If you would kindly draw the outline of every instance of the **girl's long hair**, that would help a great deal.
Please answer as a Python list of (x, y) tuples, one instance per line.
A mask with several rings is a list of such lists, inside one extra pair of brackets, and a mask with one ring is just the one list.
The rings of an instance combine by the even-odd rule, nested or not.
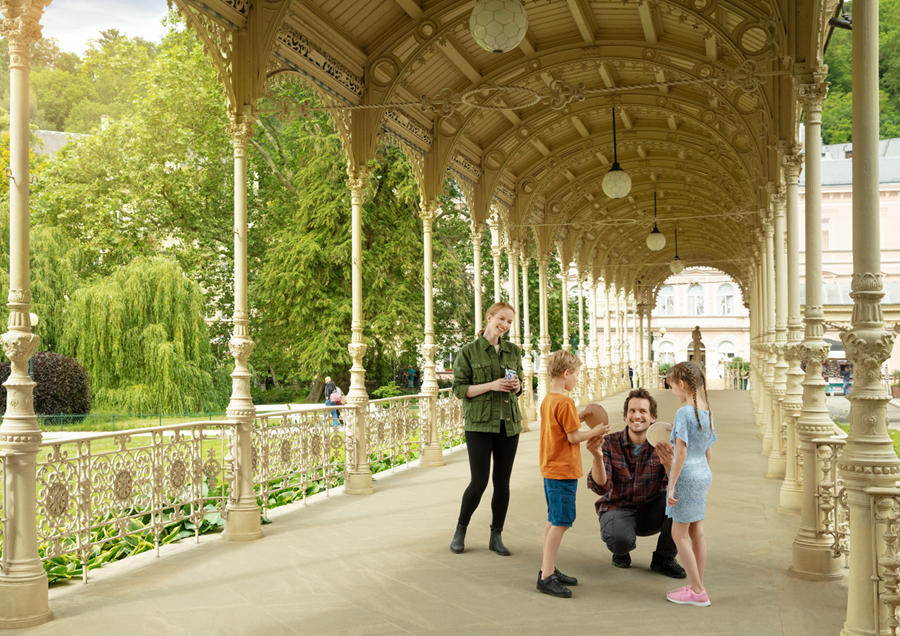
[[(515, 308), (510, 304), (506, 302), (501, 301), (493, 304), (488, 308), (485, 314), (485, 323), (487, 323), (487, 318), (497, 313), (502, 310), (506, 309), (511, 310), (515, 315), (516, 311)], [(482, 328), (482, 329), (478, 331), (477, 336), (483, 336), (486, 328)]]
[(699, 416), (699, 412), (697, 404), (697, 397), (698, 391), (702, 388), (709, 413), (711, 426), (712, 426), (712, 411), (709, 403), (707, 387), (705, 375), (702, 369), (697, 365), (689, 361), (687, 362), (680, 362), (674, 365), (667, 374), (667, 381), (670, 385), (682, 381), (686, 382), (691, 391), (695, 413), (700, 428), (702, 431), (702, 423)]

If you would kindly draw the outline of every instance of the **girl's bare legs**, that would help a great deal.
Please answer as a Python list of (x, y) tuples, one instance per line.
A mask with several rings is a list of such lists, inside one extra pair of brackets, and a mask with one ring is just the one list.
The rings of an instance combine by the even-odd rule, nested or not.
[(707, 553), (704, 533), (703, 520), (691, 523), (689, 527), (689, 535), (691, 540), (693, 553), (696, 564), (700, 582), (701, 589), (704, 589), (703, 580)]
[(683, 566), (687, 574), (691, 587), (692, 591), (698, 594), (703, 591), (702, 578), (698, 570), (698, 566), (691, 543), (691, 539), (689, 535), (689, 528), (691, 524), (672, 521), (672, 536), (678, 550), (678, 554), (681, 558)]

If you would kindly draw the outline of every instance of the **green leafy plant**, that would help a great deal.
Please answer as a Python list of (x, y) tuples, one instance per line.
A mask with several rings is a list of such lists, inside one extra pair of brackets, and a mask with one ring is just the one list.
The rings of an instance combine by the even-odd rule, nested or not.
[(659, 375), (664, 376), (668, 374), (671, 369), (673, 365), (668, 363), (664, 363), (659, 365)]
[(396, 397), (404, 395), (404, 390), (399, 387), (393, 380), (386, 384), (372, 391), (370, 395), (372, 399), (380, 399)]
[[(92, 399), (89, 378), (83, 366), (75, 359), (53, 352), (37, 352), (33, 359), (33, 374), (37, 385), (34, 390), (34, 408), (36, 413), (44, 415), (57, 414), (82, 414), (90, 412)], [(6, 382), (10, 374), (10, 362), (5, 362), (0, 365), (0, 383)], [(5, 410), (6, 404), (6, 388), (0, 385), (0, 403)]]

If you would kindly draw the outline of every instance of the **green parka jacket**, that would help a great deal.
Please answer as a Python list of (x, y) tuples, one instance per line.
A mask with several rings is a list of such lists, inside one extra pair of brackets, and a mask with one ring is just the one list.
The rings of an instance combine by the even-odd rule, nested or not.
[(507, 436), (512, 436), (521, 433), (521, 416), (517, 396), (522, 392), (511, 392), (490, 391), (471, 398), (465, 397), (469, 386), (487, 383), (505, 377), (507, 368), (516, 370), (521, 384), (524, 378), (522, 368), (522, 352), (520, 348), (506, 340), (501, 339), (499, 355), (491, 344), (482, 336), (478, 336), (476, 340), (462, 347), (454, 359), (454, 375), (452, 389), (454, 395), (463, 401), (465, 431), (500, 433), (501, 411)]

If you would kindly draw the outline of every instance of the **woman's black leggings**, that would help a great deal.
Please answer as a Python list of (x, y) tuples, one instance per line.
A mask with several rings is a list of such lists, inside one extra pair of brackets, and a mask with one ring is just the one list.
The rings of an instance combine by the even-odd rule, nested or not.
[(510, 479), (519, 439), (519, 435), (507, 436), (505, 430), (505, 423), (501, 422), (500, 433), (492, 433), (465, 431), (471, 476), (471, 480), (463, 496), (458, 524), (468, 526), (471, 516), (477, 508), (488, 483), (491, 466), (491, 456), (493, 455), (494, 467), (493, 471), (492, 528), (502, 530), (508, 509), (510, 492), (509, 487)]

